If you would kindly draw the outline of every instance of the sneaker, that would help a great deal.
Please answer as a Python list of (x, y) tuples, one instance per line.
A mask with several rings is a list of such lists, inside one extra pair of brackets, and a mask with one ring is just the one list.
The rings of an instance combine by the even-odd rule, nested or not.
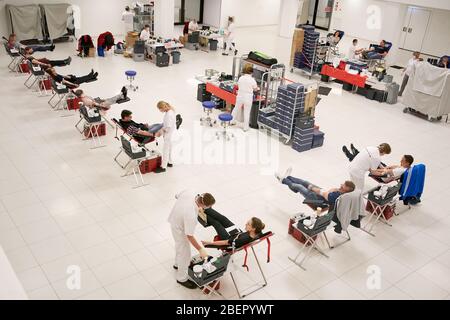
[(172, 166), (173, 168), (173, 164), (169, 163), (168, 164), (167, 166), (171, 168)]
[(161, 167), (159, 167), (155, 169), (154, 173), (162, 173), (166, 172), (166, 169)]
[(275, 174), (275, 176), (282, 184), (282, 181), (286, 178), (291, 175), (292, 171), (292, 167), (290, 167), (285, 171), (284, 175), (281, 175), (278, 173)]
[(195, 283), (189, 280), (184, 281), (186, 282), (181, 282), (177, 280), (177, 283), (189, 289), (197, 289), (198, 287)]
[(183, 121), (183, 120), (180, 114), (177, 114), (176, 117), (176, 129), (178, 130), (181, 125)]

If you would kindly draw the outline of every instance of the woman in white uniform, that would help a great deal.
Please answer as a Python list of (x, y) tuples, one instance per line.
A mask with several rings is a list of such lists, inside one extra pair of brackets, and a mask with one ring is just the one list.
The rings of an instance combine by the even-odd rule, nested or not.
[(236, 104), (232, 112), (233, 119), (233, 123), (240, 122), (243, 118), (243, 130), (248, 131), (249, 127), (251, 108), (252, 108), (254, 91), (258, 91), (257, 81), (252, 77), (253, 71), (253, 66), (250, 64), (246, 64), (243, 69), (243, 75), (239, 78), (238, 83), (238, 92), (236, 100)]
[(129, 6), (127, 6), (122, 14), (122, 20), (124, 23), (125, 32), (124, 36), (125, 36), (129, 33), (128, 32), (134, 31), (134, 27), (133, 22), (134, 18), (134, 14), (131, 10)]
[(158, 101), (157, 107), (160, 112), (164, 113), (163, 126), (162, 130), (163, 134), (164, 143), (163, 148), (162, 162), (161, 166), (155, 170), (155, 173), (161, 173), (166, 171), (167, 167), (173, 167), (171, 156), (172, 146), (172, 142), (173, 134), (177, 127), (176, 120), (176, 115), (172, 106), (168, 103), (164, 101)]
[(382, 143), (377, 147), (367, 147), (360, 152), (350, 163), (349, 168), (349, 173), (351, 181), (355, 184), (356, 188), (362, 192), (364, 189), (365, 176), (368, 171), (375, 173), (381, 163), (381, 157), (387, 154), (391, 154), (391, 149), (390, 145), (386, 143)]
[(196, 289), (197, 285), (188, 279), (188, 269), (191, 259), (191, 245), (197, 250), (202, 258), (206, 259), (208, 254), (204, 247), (198, 242), (194, 236), (195, 229), (198, 221), (198, 217), (199, 213), (203, 214), (205, 209), (212, 207), (215, 203), (215, 199), (211, 194), (207, 193), (199, 195), (188, 190), (185, 190), (176, 196), (177, 200), (169, 216), (168, 221), (170, 223), (172, 235), (175, 242), (175, 251), (176, 251), (174, 268), (177, 272), (176, 278), (178, 283), (190, 289)]
[(236, 50), (234, 41), (235, 33), (235, 27), (234, 20), (233, 16), (228, 18), (227, 26), (225, 30), (224, 39), (224, 52), (221, 54), (228, 56), (227, 50), (231, 50), (234, 54), (235, 55), (237, 54), (238, 50)]

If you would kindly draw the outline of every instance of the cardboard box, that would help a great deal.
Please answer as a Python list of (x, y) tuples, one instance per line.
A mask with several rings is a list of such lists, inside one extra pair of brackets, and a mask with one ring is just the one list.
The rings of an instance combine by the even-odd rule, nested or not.
[(304, 30), (299, 28), (295, 28), (294, 32), (291, 49), (290, 65), (293, 66), (294, 64), (295, 55), (297, 52), (301, 52), (303, 48), (304, 36)]
[(127, 36), (125, 41), (127, 49), (128, 48), (133, 48), (136, 41), (137, 39), (138, 41), (139, 35), (137, 32), (128, 32)]
[(317, 89), (313, 89), (315, 90), (310, 91), (306, 94), (304, 107), (304, 111), (305, 113), (310, 111), (311, 109), (315, 107), (315, 102), (318, 94), (318, 90)]
[(95, 47), (91, 47), (90, 49), (89, 47), (89, 52), (88, 57), (95, 57), (96, 53), (96, 49)]

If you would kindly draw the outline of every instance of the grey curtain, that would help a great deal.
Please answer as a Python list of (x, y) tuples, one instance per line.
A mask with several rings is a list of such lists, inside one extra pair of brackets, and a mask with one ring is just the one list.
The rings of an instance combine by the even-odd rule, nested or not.
[(43, 36), (42, 32), (41, 19), (41, 14), (40, 9), (38, 5), (30, 5), (20, 6), (6, 5), (5, 9), (7, 17), (7, 21), (9, 30), (17, 35), (17, 38), (21, 40), (34, 39), (41, 39)]
[(50, 39), (55, 39), (59, 38), (67, 33), (67, 23), (68, 15), (67, 10), (70, 4), (61, 3), (63, 4), (41, 4), (42, 11), (45, 16), (45, 18), (47, 25), (48, 35)]

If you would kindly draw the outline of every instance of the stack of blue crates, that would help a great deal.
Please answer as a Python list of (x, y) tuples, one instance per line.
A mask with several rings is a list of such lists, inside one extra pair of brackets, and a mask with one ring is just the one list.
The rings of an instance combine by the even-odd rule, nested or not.
[(304, 30), (304, 37), (303, 48), (301, 53), (296, 53), (294, 60), (294, 67), (301, 69), (306, 69), (310, 70), (313, 63), (314, 65), (314, 55), (320, 34), (319, 32), (316, 32), (314, 26), (307, 25), (302, 27)]
[(280, 86), (278, 89), (277, 95), (275, 115), (275, 121), (278, 126), (278, 130), (282, 133), (286, 135), (291, 136), (296, 120), (300, 114), (304, 112), (304, 86), (299, 83), (292, 83), (292, 84)]
[(317, 129), (314, 129), (313, 136), (312, 148), (315, 148), (323, 146), (324, 140), (324, 133)]
[(292, 144), (293, 149), (299, 152), (307, 151), (311, 149), (313, 144), (314, 132), (314, 117), (302, 117), (297, 120), (294, 132), (294, 136)]
[(258, 119), (261, 123), (271, 128), (277, 129), (278, 128), (275, 122), (275, 108), (269, 107), (267, 107), (259, 110)]

